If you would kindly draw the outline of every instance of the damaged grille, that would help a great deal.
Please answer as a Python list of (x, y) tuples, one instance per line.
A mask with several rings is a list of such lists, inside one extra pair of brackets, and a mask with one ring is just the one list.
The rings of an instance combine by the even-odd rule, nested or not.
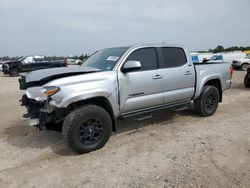
[(25, 118), (38, 118), (40, 113), (40, 110), (38, 110), (44, 106), (44, 103), (35, 101), (36, 100), (30, 99), (25, 95), (23, 95), (21, 101), (21, 106), (25, 106), (27, 109), (27, 114), (24, 115)]

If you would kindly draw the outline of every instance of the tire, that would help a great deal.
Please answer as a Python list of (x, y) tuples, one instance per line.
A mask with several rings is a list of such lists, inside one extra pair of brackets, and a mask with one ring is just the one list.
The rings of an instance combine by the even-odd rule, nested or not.
[(250, 88), (250, 77), (249, 79), (248, 74), (246, 74), (244, 80), (244, 84), (246, 88)]
[(246, 71), (249, 65), (250, 64), (244, 63), (243, 65), (242, 63), (241, 70)]
[(203, 88), (201, 95), (200, 94), (199, 98), (198, 98), (194, 100), (194, 106), (197, 113), (202, 116), (205, 117), (213, 115), (217, 109), (219, 102), (219, 93), (217, 88), (213, 86), (207, 85)]
[(68, 144), (76, 153), (81, 154), (90, 152), (98, 149), (103, 147), (108, 140), (111, 134), (112, 128), (112, 121), (110, 116), (108, 112), (102, 108), (98, 106), (94, 105), (85, 105), (87, 106), (82, 106), (68, 114), (64, 121), (62, 129), (62, 133), (64, 138)]
[(19, 74), (19, 70), (16, 68), (12, 68), (14, 69), (10, 69), (9, 73), (11, 77), (18, 76)]

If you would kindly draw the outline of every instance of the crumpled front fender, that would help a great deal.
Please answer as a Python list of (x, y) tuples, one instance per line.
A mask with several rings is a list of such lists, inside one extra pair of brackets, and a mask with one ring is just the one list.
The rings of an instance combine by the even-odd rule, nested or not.
[(61, 100), (60, 105), (61, 106), (65, 108), (69, 106), (71, 104), (80, 101), (96, 97), (103, 97), (107, 98), (112, 94), (108, 92), (100, 89), (90, 89), (92, 90), (87, 90), (83, 91), (75, 92), (68, 95)]

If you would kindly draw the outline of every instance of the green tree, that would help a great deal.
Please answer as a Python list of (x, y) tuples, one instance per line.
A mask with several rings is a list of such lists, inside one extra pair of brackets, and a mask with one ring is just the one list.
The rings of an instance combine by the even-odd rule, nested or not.
[(223, 46), (222, 45), (218, 45), (213, 51), (213, 53), (224, 52), (225, 50)]

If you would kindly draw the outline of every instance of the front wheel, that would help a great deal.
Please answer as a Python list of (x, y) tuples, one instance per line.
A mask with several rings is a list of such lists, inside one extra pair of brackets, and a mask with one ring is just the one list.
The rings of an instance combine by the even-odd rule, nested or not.
[(194, 100), (194, 106), (198, 114), (205, 117), (213, 115), (217, 109), (219, 102), (219, 93), (217, 88), (213, 86), (207, 85), (203, 88), (201, 95), (200, 94), (199, 98), (198, 98)]
[(19, 70), (16, 68), (12, 68), (14, 69), (11, 69), (9, 73), (11, 77), (18, 76), (19, 74)]
[(250, 88), (250, 78), (248, 74), (247, 73), (244, 79), (244, 84), (246, 88)]
[(70, 147), (76, 152), (80, 154), (86, 153), (103, 147), (108, 140), (111, 134), (112, 128), (112, 121), (110, 116), (108, 112), (102, 108), (98, 106), (94, 105), (87, 105), (79, 108), (71, 112), (65, 119), (63, 125), (62, 132), (65, 139)]

